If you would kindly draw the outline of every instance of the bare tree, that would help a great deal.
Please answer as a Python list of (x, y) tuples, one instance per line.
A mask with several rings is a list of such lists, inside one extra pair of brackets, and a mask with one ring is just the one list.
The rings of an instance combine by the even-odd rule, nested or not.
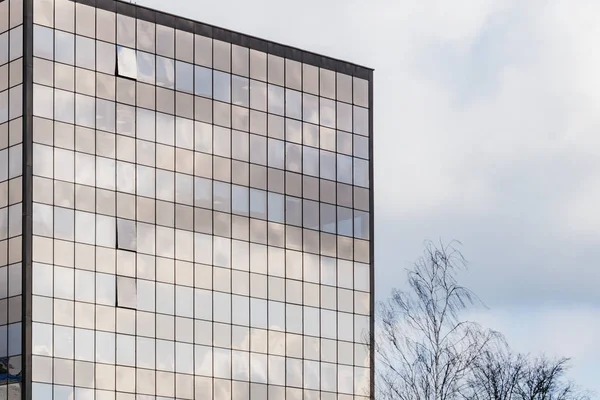
[(386, 400), (588, 400), (588, 394), (579, 391), (574, 384), (565, 379), (569, 358), (551, 359), (544, 356), (534, 359), (524, 355), (513, 353), (500, 333), (482, 328), (479, 324), (462, 319), (461, 312), (474, 305), (484, 305), (474, 293), (457, 283), (456, 274), (466, 268), (466, 262), (461, 253), (454, 246), (454, 242), (447, 246), (427, 242), (424, 254), (408, 272), (408, 291), (394, 290), (389, 300), (379, 304), (379, 316), (375, 334), (376, 380), (377, 399)]
[(462, 393), (464, 399), (473, 400), (512, 400), (517, 398), (520, 391), (520, 384), (528, 367), (525, 357), (521, 355), (514, 355), (505, 343), (501, 342), (484, 350), (471, 366), (471, 374), (468, 378), (467, 386)]
[(569, 358), (552, 359), (542, 356), (528, 363), (528, 367), (525, 370), (519, 386), (519, 390), (517, 399), (522, 400), (582, 400), (589, 399), (588, 394), (579, 390), (573, 383), (565, 379), (565, 375), (569, 368)]
[(464, 398), (471, 400), (585, 400), (590, 398), (586, 392), (581, 391), (571, 382), (564, 378), (569, 366), (569, 358), (550, 359), (544, 355), (533, 360), (523, 355), (513, 355), (507, 347), (501, 348), (495, 348), (484, 352), (473, 365), (468, 387), (464, 392)]
[(462, 254), (454, 247), (454, 242), (447, 246), (442, 244), (438, 247), (428, 241), (423, 255), (408, 272), (409, 292), (394, 290), (390, 299), (379, 307), (381, 312), (377, 329), (375, 344), (377, 371), (377, 389), (379, 399), (396, 400), (451, 400), (464, 398), (460, 394), (468, 385), (469, 372), (474, 363), (488, 345), (500, 337), (495, 332), (483, 330), (478, 324), (460, 319), (460, 313), (470, 306), (482, 303), (470, 290), (458, 284), (456, 274), (467, 266)]

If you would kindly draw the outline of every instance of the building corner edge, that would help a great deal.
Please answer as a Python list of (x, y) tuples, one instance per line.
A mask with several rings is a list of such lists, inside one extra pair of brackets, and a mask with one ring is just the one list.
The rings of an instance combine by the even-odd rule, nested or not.
[(375, 390), (376, 387), (375, 382), (376, 373), (375, 375), (375, 327), (376, 313), (375, 290), (375, 222), (374, 191), (375, 190), (374, 181), (374, 100), (374, 72), (372, 69), (369, 74), (369, 140), (369, 161), (370, 165), (369, 172), (369, 180), (370, 186), (369, 197), (370, 217), (369, 221), (370, 255), (370, 327), (370, 341), (369, 345), (370, 351), (370, 399), (375, 400), (376, 395)]
[(32, 238), (33, 177), (32, 173), (33, 133), (33, 0), (23, 0), (23, 116), (23, 150), (22, 165), (23, 177), (22, 200), (23, 204), (22, 219), (22, 297), (23, 301), (22, 308), (22, 337), (21, 344), (22, 348), (21, 395), (24, 400), (32, 400)]

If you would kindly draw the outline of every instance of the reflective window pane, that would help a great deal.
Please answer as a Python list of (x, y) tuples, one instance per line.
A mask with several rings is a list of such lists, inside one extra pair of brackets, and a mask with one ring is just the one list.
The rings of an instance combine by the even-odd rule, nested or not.
[(370, 135), (369, 134), (369, 114), (368, 109), (360, 107), (355, 106), (353, 110), (353, 116), (354, 126), (353, 131), (358, 134), (366, 136)]
[(369, 214), (366, 212), (355, 210), (354, 213), (354, 236), (358, 238), (365, 239), (369, 240)]
[(137, 48), (150, 52), (154, 52), (155, 46), (155, 24), (139, 19), (137, 21)]
[(199, 96), (212, 97), (212, 71), (211, 69), (198, 66), (194, 66), (195, 80), (195, 94)]
[(118, 277), (117, 282), (117, 306), (122, 307), (135, 309), (137, 301), (137, 294), (136, 283), (135, 279), (123, 277)]
[(355, 158), (354, 161), (354, 184), (358, 186), (369, 187), (369, 165), (368, 161)]
[(313, 96), (305, 93), (303, 95), (303, 120), (307, 122), (318, 124), (319, 122), (319, 99), (317, 96)]
[(115, 290), (115, 276), (113, 275), (97, 273), (96, 276), (96, 302), (99, 304), (110, 305), (114, 306), (116, 301)]
[(226, 102), (230, 102), (231, 96), (230, 82), (231, 78), (230, 74), (218, 71), (214, 71), (214, 98), (221, 101)]
[(57, 30), (55, 33), (55, 61), (71, 65), (75, 64), (75, 36), (69, 33)]
[(249, 107), (249, 94), (250, 88), (249, 79), (234, 75), (232, 78), (232, 103), (235, 104), (246, 107)]
[(117, 46), (117, 74), (121, 76), (126, 77), (133, 79), (137, 79), (137, 73), (138, 69), (136, 52), (132, 49), (120, 46)]
[[(93, 39), (80, 36), (76, 36), (76, 64), (77, 66), (89, 69), (95, 69), (95, 54), (96, 56), (95, 47), (95, 42)], [(132, 53), (135, 55), (135, 52)]]
[(194, 72), (193, 65), (179, 61), (176, 61), (176, 90), (190, 93), (194, 93)]
[[(52, 60), (54, 55), (54, 30), (38, 25), (34, 25), (34, 32), (33, 36), (34, 38), (33, 49), (35, 57), (40, 57)], [(4, 34), (0, 35), (0, 48), (7, 49), (4, 51), (8, 51), (8, 34)], [(3, 61), (0, 57), (0, 65), (9, 60), (6, 52), (6, 57)]]
[(357, 157), (368, 159), (369, 157), (369, 139), (365, 137), (358, 136), (354, 136), (354, 156)]
[(337, 181), (345, 183), (352, 184), (352, 157), (342, 155), (338, 153), (337, 160)]
[(285, 99), (284, 94), (284, 90), (282, 87), (270, 84), (268, 87), (268, 112), (279, 115), (284, 115), (284, 105)]
[(139, 51), (137, 51), (137, 80), (151, 84), (155, 84), (155, 55)]
[(166, 26), (156, 24), (156, 53), (166, 57), (174, 58), (175, 43), (174, 38), (174, 29)]
[(174, 60), (163, 57), (157, 56), (156, 59), (156, 83), (157, 85), (171, 89), (174, 89), (175, 71)]

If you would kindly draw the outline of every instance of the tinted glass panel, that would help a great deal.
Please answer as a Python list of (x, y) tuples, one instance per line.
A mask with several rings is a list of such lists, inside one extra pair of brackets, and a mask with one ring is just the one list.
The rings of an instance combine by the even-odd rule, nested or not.
[(118, 46), (117, 49), (117, 71), (120, 76), (137, 79), (137, 71), (138, 69), (136, 52), (132, 49), (124, 47)]

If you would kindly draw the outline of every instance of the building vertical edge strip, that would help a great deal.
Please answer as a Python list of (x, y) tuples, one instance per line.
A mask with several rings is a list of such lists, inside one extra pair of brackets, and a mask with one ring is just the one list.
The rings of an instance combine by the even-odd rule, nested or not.
[(374, 195), (374, 114), (374, 87), (373, 89), (374, 81), (373, 77), (374, 72), (370, 70), (369, 79), (369, 172), (369, 182), (370, 186), (369, 195), (369, 228), (370, 242), (369, 241), (370, 260), (370, 342), (369, 346), (370, 350), (370, 399), (375, 400), (375, 325), (376, 313), (375, 290), (375, 218)]
[(22, 213), (23, 217), (22, 225), (23, 229), (22, 244), (22, 297), (23, 301), (22, 310), (22, 400), (32, 400), (32, 238), (33, 177), (32, 172), (33, 134), (33, 0), (23, 0), (24, 23), (23, 28), (23, 139), (23, 170), (23, 193), (22, 197), (23, 207)]

